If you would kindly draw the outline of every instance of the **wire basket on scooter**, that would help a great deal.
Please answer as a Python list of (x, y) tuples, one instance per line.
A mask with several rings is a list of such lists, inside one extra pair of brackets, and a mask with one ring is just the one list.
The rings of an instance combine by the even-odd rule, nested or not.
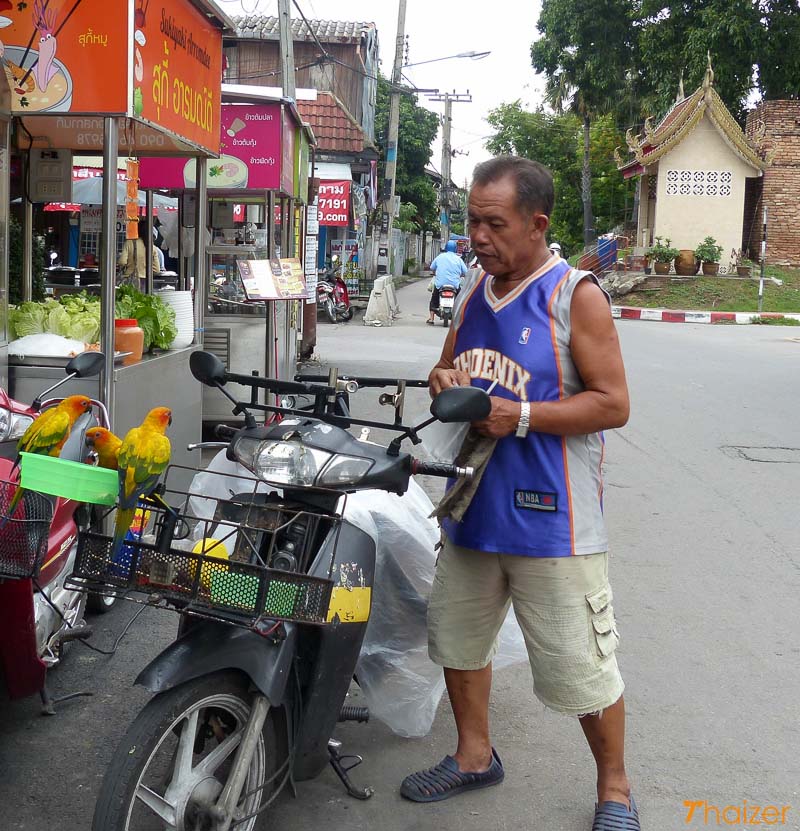
[[(257, 490), (259, 483), (252, 479), (252, 491), (223, 499), (166, 487), (161, 504), (141, 503), (135, 529), (115, 553), (112, 538), (95, 532), (81, 532), (72, 580), (91, 590), (126, 596), (131, 593), (148, 595), (150, 601), (163, 599), (179, 611), (247, 627), (255, 626), (260, 619), (287, 620), (318, 624), (326, 624), (332, 587), (330, 575), (342, 518), (310, 510)], [(325, 577), (306, 573), (319, 551), (325, 551)], [(190, 470), (176, 465), (169, 472)], [(167, 502), (180, 502), (173, 508)]]
[(42, 494), (30, 490), (23, 491), (20, 500), (11, 513), (11, 504), (18, 489), (18, 483), (0, 480), (0, 578), (9, 579), (21, 579), (37, 577), (47, 550), (50, 526), (53, 513), (53, 501)]

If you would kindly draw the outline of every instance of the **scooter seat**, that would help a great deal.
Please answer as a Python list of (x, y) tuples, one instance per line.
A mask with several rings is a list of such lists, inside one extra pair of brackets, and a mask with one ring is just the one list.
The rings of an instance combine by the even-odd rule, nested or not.
[(72, 429), (69, 437), (65, 443), (60, 454), (61, 459), (80, 462), (85, 462), (91, 450), (86, 443), (86, 432), (91, 428), (97, 425), (97, 420), (91, 412), (87, 412), (80, 416), (76, 421)]

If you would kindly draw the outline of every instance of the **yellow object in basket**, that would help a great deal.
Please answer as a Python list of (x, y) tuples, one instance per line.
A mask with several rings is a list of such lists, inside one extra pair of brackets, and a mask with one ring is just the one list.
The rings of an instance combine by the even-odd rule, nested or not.
[[(229, 554), (225, 545), (221, 542), (213, 538), (204, 538), (196, 543), (191, 552), (222, 561), (227, 561), (229, 558)], [(210, 563), (206, 562), (201, 566), (200, 582), (204, 589), (210, 590), (212, 574), (215, 572), (220, 573), (224, 573), (229, 570), (228, 566), (225, 562), (215, 563)], [(194, 575), (194, 564), (192, 564), (190, 571), (192, 578)]]

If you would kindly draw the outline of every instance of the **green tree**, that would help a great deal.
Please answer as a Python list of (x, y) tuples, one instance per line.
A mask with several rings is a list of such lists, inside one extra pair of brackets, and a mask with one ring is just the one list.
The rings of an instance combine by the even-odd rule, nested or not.
[(542, 36), (530, 47), (533, 69), (546, 75), (546, 98), (557, 112), (569, 109), (581, 117), (583, 132), (583, 149), (581, 193), (583, 205), (584, 226), (583, 233), (584, 245), (588, 246), (593, 238), (592, 181), (590, 155), (592, 119), (610, 112), (616, 108), (630, 90), (636, 51), (633, 0), (544, 0), (537, 27)]
[[(551, 221), (551, 239), (558, 241), (567, 253), (579, 252), (583, 241), (582, 182), (583, 152), (583, 119), (575, 113), (549, 113), (540, 108), (532, 112), (524, 110), (519, 100), (501, 106), (490, 112), (487, 120), (496, 133), (487, 143), (487, 149), (494, 154), (513, 154), (536, 160), (549, 168), (553, 174), (556, 198)], [(611, 115), (597, 117), (590, 125), (591, 188), (598, 232), (605, 233), (624, 221), (626, 201), (632, 197), (632, 184), (622, 179), (617, 170), (613, 154), (615, 147), (625, 142)]]
[(759, 88), (765, 99), (779, 99), (798, 98), (800, 94), (800, 6), (796, 0), (766, 0), (763, 6), (763, 23), (766, 29), (759, 54), (758, 66), (759, 72)]
[[(402, 202), (415, 206), (416, 214), (409, 222), (419, 231), (432, 230), (438, 227), (437, 194), (430, 179), (425, 173), (425, 168), (432, 156), (432, 145), (438, 132), (439, 120), (436, 114), (419, 106), (415, 94), (402, 94), (400, 100), (398, 143), (395, 184), (395, 193), (401, 197)], [(379, 77), (376, 107), (376, 134), (381, 153), (381, 167), (385, 164), (386, 140), (388, 128), (391, 87), (389, 81)]]
[[(22, 278), (24, 258), (24, 241), (22, 224), (15, 215), (11, 214), (9, 218), (8, 232), (9, 236), (9, 255), (8, 259), (9, 281), (9, 302), (14, 305), (22, 303)], [(43, 300), (45, 295), (44, 278), (45, 258), (45, 238), (39, 234), (33, 234), (32, 264), (32, 300), (37, 301)]]
[[(736, 118), (743, 119), (747, 97), (753, 87), (753, 69), (764, 46), (764, 28), (757, 2), (753, 0), (694, 0), (690, 3), (680, 0), (643, 0), (638, 24), (641, 76), (646, 86), (642, 103), (648, 114), (664, 114), (674, 102), (681, 78), (688, 93), (700, 86), (706, 71), (709, 52), (714, 72), (714, 87)], [(797, 40), (787, 42), (787, 52), (778, 52), (779, 60), (787, 59), (796, 63)], [(796, 89), (799, 77), (795, 74), (794, 83)]]

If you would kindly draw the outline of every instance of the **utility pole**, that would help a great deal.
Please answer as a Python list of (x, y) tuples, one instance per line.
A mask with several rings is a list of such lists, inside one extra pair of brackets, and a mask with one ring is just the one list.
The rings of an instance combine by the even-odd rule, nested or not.
[(452, 151), (451, 144), (452, 102), (472, 103), (471, 93), (458, 93), (454, 92), (430, 97), (430, 101), (443, 101), (445, 106), (444, 111), (441, 171), (442, 179), (440, 190), (440, 229), (441, 245), (443, 249), (450, 237), (450, 227), (449, 216), (452, 206), (452, 188), (451, 171)]
[(390, 112), (388, 129), (385, 172), (382, 188), (383, 205), (377, 259), (377, 276), (386, 275), (390, 273), (390, 255), (391, 233), (393, 223), (395, 192), (395, 183), (399, 126), (400, 86), (405, 44), (405, 30), (406, 0), (399, 0), (396, 46), (391, 83)]
[(282, 79), (282, 96), (292, 99), (296, 99), (295, 74), (293, 47), (293, 37), (291, 27), (291, 15), (290, 0), (278, 0), (279, 38)]
[[(295, 66), (293, 50), (293, 37), (291, 21), (291, 0), (278, 0), (279, 43), (282, 86), (282, 97), (296, 100), (295, 73)], [(302, 340), (300, 344), (300, 355), (311, 355), (316, 344), (316, 297), (313, 302), (299, 301), (301, 308), (300, 314), (302, 330)], [(294, 199), (289, 199), (285, 210), (281, 209), (281, 253), (283, 257), (289, 256), (292, 250), (293, 224), (295, 205)], [(303, 250), (294, 252), (295, 256), (300, 257), (305, 270), (306, 213), (301, 211), (301, 238)], [(268, 362), (274, 359), (268, 356), (275, 354), (270, 342), (270, 322), (267, 323), (267, 335)], [(274, 210), (272, 200), (268, 200), (266, 209), (270, 211)], [(279, 377), (279, 366), (274, 366), (274, 377)], [(273, 337), (276, 341), (282, 334), (278, 332), (274, 332)], [(274, 241), (269, 256), (274, 256)], [(270, 221), (267, 225), (274, 228), (274, 223)], [(305, 198), (304, 194), (299, 194), (300, 198)], [(287, 314), (287, 327), (290, 327)]]

